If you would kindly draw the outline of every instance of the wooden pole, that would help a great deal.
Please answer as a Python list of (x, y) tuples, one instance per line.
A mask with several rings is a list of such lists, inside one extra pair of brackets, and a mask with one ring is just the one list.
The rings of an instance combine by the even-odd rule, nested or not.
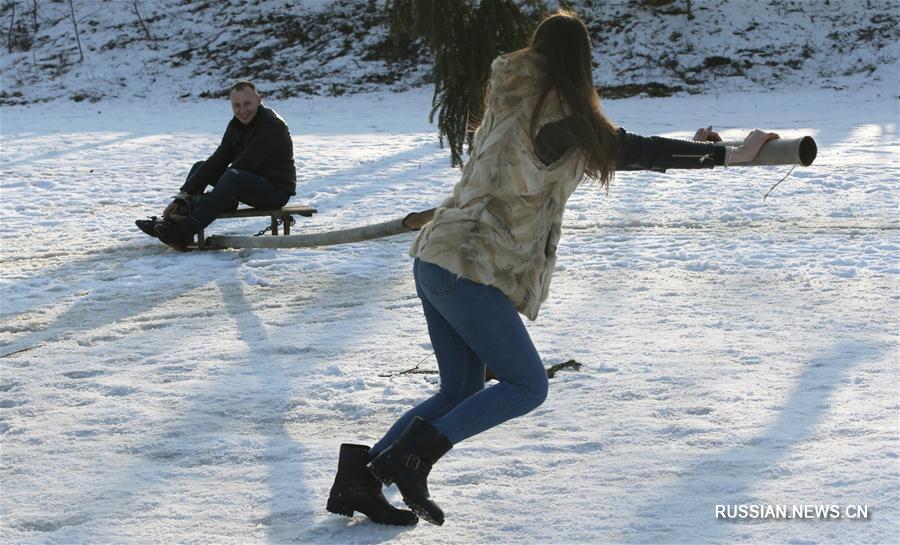
[[(408, 214), (403, 218), (366, 226), (321, 233), (260, 237), (244, 236), (211, 236), (206, 241), (206, 247), (215, 249), (236, 248), (306, 248), (351, 243), (392, 236), (419, 230), (432, 219), (435, 209)], [(750, 166), (796, 164), (807, 166), (812, 164), (817, 154), (817, 146), (815, 140), (808, 135), (801, 138), (771, 140), (764, 145), (756, 159), (745, 163), (734, 163), (730, 166)], [(741, 141), (715, 143), (719, 145), (739, 146)]]
[(350, 243), (392, 236), (421, 229), (433, 217), (434, 209), (409, 214), (403, 218), (366, 226), (320, 233), (277, 236), (256, 237), (248, 236), (212, 236), (207, 239), (206, 247), (215, 249), (234, 248), (306, 248)]

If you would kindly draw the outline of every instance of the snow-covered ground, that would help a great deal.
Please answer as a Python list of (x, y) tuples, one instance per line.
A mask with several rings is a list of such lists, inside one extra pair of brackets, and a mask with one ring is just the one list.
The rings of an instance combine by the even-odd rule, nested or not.
[[(547, 402), (531, 414), (458, 445), (431, 472), (431, 492), (448, 515), (444, 527), (393, 528), (328, 514), (324, 508), (341, 441), (373, 443), (397, 416), (435, 389), (436, 375), (396, 374), (414, 367), (435, 368), (406, 253), (412, 235), (328, 248), (177, 253), (135, 230), (133, 219), (159, 213), (192, 163), (212, 152), (231, 113), (225, 101), (178, 103), (161, 93), (141, 102), (55, 103), (3, 108), (0, 165), (0, 264), (2, 271), (0, 350), (0, 531), (3, 543), (743, 543), (897, 543), (900, 530), (898, 317), (900, 313), (897, 76), (878, 86), (846, 91), (791, 88), (768, 92), (607, 101), (606, 110), (632, 132), (685, 137), (708, 123), (734, 138), (757, 126), (789, 137), (811, 134), (819, 144), (819, 157), (811, 168), (799, 168), (763, 202), (762, 196), (788, 167), (620, 174), (608, 194), (586, 185), (570, 201), (551, 298), (529, 329), (547, 365), (575, 359), (584, 367), (556, 375)], [(271, 101), (292, 127), (302, 180), (294, 201), (319, 207), (317, 217), (297, 220), (296, 233), (369, 224), (431, 207), (447, 194), (458, 177), (426, 121), (431, 91)], [(716, 504), (838, 505), (841, 520), (717, 520)], [(207, 233), (252, 234), (266, 225), (260, 219), (217, 223)], [(868, 505), (868, 520), (849, 520), (846, 506)]]

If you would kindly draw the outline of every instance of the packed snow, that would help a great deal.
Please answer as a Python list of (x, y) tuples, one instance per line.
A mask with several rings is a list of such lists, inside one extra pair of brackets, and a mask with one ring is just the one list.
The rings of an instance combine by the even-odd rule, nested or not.
[[(682, 86), (686, 72), (704, 80), (697, 95), (605, 100), (605, 111), (630, 132), (686, 138), (709, 124), (732, 140), (755, 128), (817, 139), (819, 156), (811, 167), (798, 167), (763, 201), (763, 195), (789, 172), (790, 166), (619, 173), (608, 193), (587, 183), (569, 201), (551, 294), (529, 331), (547, 366), (576, 359), (582, 366), (551, 378), (549, 399), (534, 412), (454, 446), (428, 478), (432, 495), (448, 516), (444, 526), (389, 527), (325, 512), (341, 442), (373, 444), (401, 413), (436, 390), (438, 377), (407, 254), (413, 234), (326, 248), (178, 253), (136, 230), (133, 220), (161, 213), (192, 164), (213, 152), (232, 113), (226, 100), (183, 100), (223, 87), (237, 64), (213, 71), (202, 63), (225, 56), (230, 25), (276, 13), (270, 23), (289, 25), (331, 9), (350, 18), (354, 2), (300, 2), (295, 12), (277, 14), (281, 0), (226, 5), (227, 28), (216, 27), (217, 7), (149, 1), (76, 3), (88, 56), (76, 64), (64, 3), (41, 4), (33, 49), (3, 55), (0, 123), (0, 543), (106, 543), (363, 544), (376, 543), (790, 543), (900, 543), (900, 256), (900, 222), (896, 2), (772, 2), (727, 9), (713, 19), (629, 12), (629, 3), (606, 2), (591, 23), (613, 29), (598, 41), (597, 85), (658, 82)], [(314, 218), (298, 217), (293, 233), (321, 232), (381, 222), (433, 207), (448, 195), (459, 178), (428, 119), (432, 90), (411, 87), (426, 71), (413, 60), (387, 93), (383, 60), (361, 58), (365, 48), (324, 55), (336, 46), (314, 40), (282, 51), (276, 61), (311, 76), (264, 81), (261, 89), (292, 129), (300, 181), (293, 203), (319, 208)], [(267, 218), (217, 221), (206, 234), (251, 235), (267, 226)], [(297, 85), (371, 91), (358, 95), (289, 97)], [(141, 8), (153, 38), (144, 44), (131, 8)], [(326, 59), (301, 71), (291, 58), (314, 59)], [(648, 59), (671, 42), (671, 59)], [(693, 2), (698, 15), (717, 13), (705, 2)], [(384, 40), (384, 22), (377, 22), (370, 40)], [(397, 506), (402, 500), (393, 486), (385, 492)], [(20, 2), (17, 18), (28, 18), (28, 3)], [(761, 516), (734, 515), (752, 506)], [(195, 58), (177, 56), (194, 46)]]
[[(431, 492), (448, 516), (444, 527), (394, 528), (328, 514), (324, 508), (342, 442), (373, 443), (400, 413), (435, 390), (437, 375), (400, 372), (436, 369), (406, 254), (412, 235), (319, 249), (176, 252), (134, 229), (132, 220), (160, 212), (192, 163), (212, 152), (231, 113), (227, 102), (126, 101), (95, 104), (59, 102), (2, 109), (2, 305), (0, 401), (2, 542), (433, 543), (896, 543), (898, 532), (898, 285), (897, 100), (890, 86), (839, 92), (796, 88), (770, 92), (606, 101), (608, 115), (633, 132), (682, 137), (709, 123), (731, 138), (757, 127), (816, 138), (820, 153), (813, 167), (798, 167), (764, 202), (762, 197), (788, 166), (619, 174), (608, 194), (587, 184), (570, 201), (551, 298), (529, 329), (547, 366), (574, 358), (584, 366), (552, 378), (549, 400), (534, 412), (458, 445), (433, 469)], [(294, 233), (315, 232), (380, 222), (434, 206), (459, 178), (427, 122), (429, 90), (269, 102), (292, 125), (301, 178), (295, 203), (312, 204), (320, 214), (298, 220)], [(716, 505), (833, 505), (841, 506), (841, 520), (716, 519)], [(266, 222), (250, 219), (216, 222), (207, 233), (253, 234)], [(848, 519), (845, 507), (867, 505), (868, 520)]]

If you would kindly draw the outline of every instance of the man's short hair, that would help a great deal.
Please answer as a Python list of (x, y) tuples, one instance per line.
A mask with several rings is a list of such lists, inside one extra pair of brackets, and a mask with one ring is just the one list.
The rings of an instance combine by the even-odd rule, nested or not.
[(248, 89), (252, 90), (255, 94), (259, 94), (256, 87), (251, 81), (241, 80), (232, 85), (229, 90), (229, 95), (235, 91), (239, 91), (244, 89)]

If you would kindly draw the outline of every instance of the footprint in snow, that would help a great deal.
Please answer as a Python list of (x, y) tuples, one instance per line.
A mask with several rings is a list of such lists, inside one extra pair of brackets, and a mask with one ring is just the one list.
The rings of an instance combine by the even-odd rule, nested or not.
[(56, 186), (56, 183), (48, 180), (40, 180), (36, 181), (30, 182), (30, 185), (36, 188), (47, 190), (52, 189)]
[(110, 387), (105, 392), (104, 390), (103, 395), (109, 397), (122, 397), (130, 395), (138, 391), (136, 389), (124, 386), (118, 386), (114, 387)]
[(107, 371), (97, 370), (81, 370), (77, 371), (74, 371), (63, 373), (63, 377), (64, 376), (71, 379), (81, 379), (90, 378), (107, 374)]

